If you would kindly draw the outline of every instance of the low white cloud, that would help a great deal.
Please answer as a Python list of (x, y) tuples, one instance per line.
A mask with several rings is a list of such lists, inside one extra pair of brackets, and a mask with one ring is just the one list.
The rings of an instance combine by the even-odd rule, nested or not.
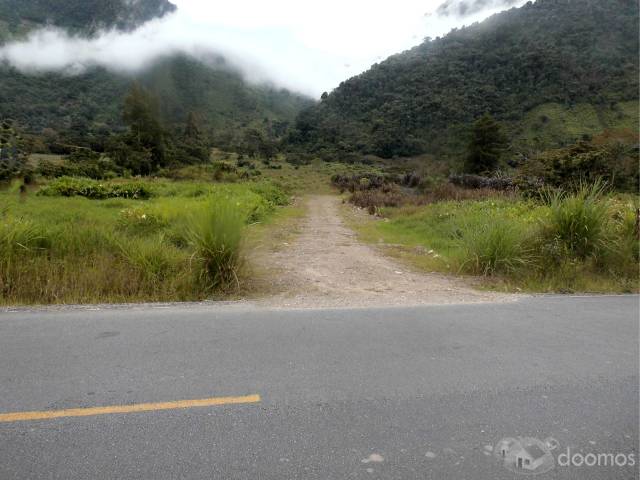
[(315, 96), (334, 88), (343, 80), (364, 71), (372, 64), (422, 42), (423, 38), (441, 36), (452, 28), (480, 20), (500, 9), (494, 5), (462, 19), (435, 13), (442, 0), (409, 0), (377, 3), (363, 0), (328, 0), (320, 2), (237, 0), (233, 2), (211, 2), (207, 0), (179, 0), (177, 13), (149, 22), (133, 32), (125, 33), (115, 31), (105, 32), (91, 39), (71, 36), (65, 32), (50, 28), (34, 32), (26, 39), (0, 47), (0, 59), (25, 72), (56, 70), (76, 74), (92, 66), (102, 66), (116, 71), (133, 72), (144, 69), (160, 57), (180, 52), (203, 58), (213, 53), (220, 55), (241, 71), (247, 80), (254, 82), (268, 81), (283, 87)]

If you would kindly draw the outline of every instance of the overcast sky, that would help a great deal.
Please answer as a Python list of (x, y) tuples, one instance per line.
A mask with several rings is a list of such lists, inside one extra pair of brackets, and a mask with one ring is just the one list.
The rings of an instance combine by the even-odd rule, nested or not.
[[(524, 4), (519, 0), (448, 0), (449, 9), (436, 13), (444, 0), (398, 0), (394, 1), (348, 0), (299, 1), (293, 0), (239, 0), (220, 2), (208, 0), (173, 0), (179, 7), (178, 13), (158, 21), (151, 22), (132, 34), (106, 33), (91, 41), (68, 37), (64, 32), (49, 30), (32, 35), (28, 41), (0, 48), (0, 58), (24, 70), (63, 70), (71, 73), (78, 72), (91, 65), (101, 65), (118, 70), (130, 71), (142, 68), (164, 53), (180, 51), (200, 56), (210, 52), (222, 54), (242, 70), (250, 81), (266, 81), (317, 97), (324, 91), (330, 91), (342, 81), (365, 70), (378, 61), (419, 44), (424, 38), (441, 36), (452, 28), (479, 21), (511, 4)], [(466, 3), (464, 10), (473, 12), (465, 16), (459, 16), (460, 9), (454, 7), (461, 3)]]

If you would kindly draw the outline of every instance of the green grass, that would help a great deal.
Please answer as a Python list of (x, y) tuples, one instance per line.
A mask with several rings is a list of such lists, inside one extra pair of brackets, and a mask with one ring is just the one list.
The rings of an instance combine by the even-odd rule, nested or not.
[[(255, 164), (257, 170), (260, 174), (258, 178), (265, 179), (276, 185), (282, 190), (296, 195), (333, 193), (334, 189), (331, 185), (331, 177), (336, 174), (353, 174), (369, 172), (380, 173), (379, 169), (373, 166), (358, 164), (349, 164), (334, 162), (326, 162), (318, 159), (308, 164), (296, 166), (289, 163), (281, 157), (272, 161), (270, 166), (266, 166), (257, 158), (247, 159)], [(212, 163), (222, 162), (232, 165), (236, 165), (238, 154), (214, 150), (211, 156)], [(186, 167), (190, 170), (194, 167)], [(206, 167), (200, 167), (201, 171)], [(240, 168), (241, 172), (246, 170)]]
[(114, 198), (95, 200), (81, 197), (41, 196), (33, 189), (26, 194), (20, 194), (14, 185), (0, 193), (0, 272), (0, 304), (39, 304), (201, 300), (227, 292), (235, 284), (241, 252), (239, 245), (247, 225), (266, 220), (287, 200), (280, 190), (265, 182), (252, 182), (233, 184), (214, 184), (198, 182), (174, 182), (162, 180), (140, 180), (152, 194), (149, 200)]
[(590, 104), (578, 104), (571, 108), (554, 103), (543, 104), (528, 112), (522, 124), (522, 131), (514, 133), (515, 144), (538, 145), (539, 148), (548, 148), (565, 144), (569, 144), (581, 139), (585, 135), (595, 136), (607, 130), (626, 130), (637, 131), (639, 115), (637, 102), (622, 102), (610, 107), (597, 107)]
[[(38, 184), (21, 193), (19, 181), (8, 185), (0, 194), (0, 304), (110, 303), (152, 301), (191, 301), (249, 293), (252, 289), (266, 291), (266, 272), (258, 272), (243, 260), (267, 245), (286, 242), (302, 212), (299, 207), (277, 208), (289, 204), (291, 196), (333, 192), (329, 178), (336, 173), (346, 174), (372, 170), (372, 166), (333, 164), (318, 161), (297, 167), (278, 159), (265, 166), (259, 159), (250, 159), (255, 165), (255, 169), (237, 168), (237, 155), (214, 150), (210, 164), (193, 166), (162, 173), (174, 179), (117, 179), (106, 181), (68, 178), (46, 181), (37, 178)], [(220, 161), (226, 165), (225, 171), (219, 172)], [(35, 164), (44, 158), (31, 158)]]
[(510, 291), (521, 290), (533, 292), (637, 292), (639, 288), (638, 242), (635, 231), (635, 210), (638, 206), (638, 199), (631, 196), (613, 197), (604, 195), (600, 186), (586, 187), (574, 194), (559, 195), (546, 204), (526, 200), (500, 199), (477, 201), (445, 202), (417, 207), (388, 208), (381, 211), (384, 218), (376, 220), (351, 217), (351, 223), (364, 241), (385, 246), (390, 254), (427, 271), (483, 276), (485, 287)]

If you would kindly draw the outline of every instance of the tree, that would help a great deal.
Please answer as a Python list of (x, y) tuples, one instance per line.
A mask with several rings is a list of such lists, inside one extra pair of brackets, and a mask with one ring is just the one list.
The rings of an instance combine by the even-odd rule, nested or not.
[(125, 140), (124, 136), (113, 136), (109, 141), (108, 147), (109, 157), (117, 166), (128, 171), (129, 173), (137, 175), (150, 175), (154, 170), (151, 152), (145, 149), (133, 149)]
[(492, 118), (489, 114), (486, 114), (475, 122), (473, 126), (471, 139), (467, 148), (467, 155), (465, 161), (464, 169), (466, 173), (476, 174), (493, 172), (497, 167), (505, 149), (507, 144), (501, 125)]
[(197, 115), (193, 112), (189, 112), (185, 129), (184, 134), (185, 139), (194, 140), (199, 140), (201, 133), (201, 131)]
[[(467, 145), (461, 141), (460, 130), (489, 111), (511, 131), (525, 133), (513, 137), (514, 147), (526, 153), (538, 150), (531, 131), (530, 113), (541, 106), (540, 113), (547, 113), (545, 104), (555, 104), (552, 108), (570, 109), (577, 103), (590, 103), (600, 120), (595, 124), (618, 129), (637, 121), (637, 109), (638, 87), (638, 3), (629, 0), (591, 1), (548, 0), (528, 3), (521, 8), (505, 11), (483, 22), (453, 31), (440, 38), (431, 40), (373, 66), (366, 72), (343, 82), (323, 101), (318, 102), (301, 114), (290, 136), (290, 148), (313, 153), (341, 142), (354, 147), (360, 153), (373, 153), (386, 156), (403, 155), (415, 145), (402, 145), (409, 134), (420, 141), (415, 146), (422, 153), (435, 154), (443, 158), (460, 157)], [(576, 140), (572, 131), (593, 131), (593, 121), (578, 115), (574, 129), (556, 128), (552, 135), (540, 135), (540, 149), (558, 147)], [(385, 129), (373, 133), (372, 126), (381, 121)], [(629, 102), (628, 107), (617, 106), (623, 99)], [(549, 122), (544, 129), (554, 128), (555, 123)]]
[(108, 153), (110, 158), (120, 167), (128, 170), (134, 174), (149, 175), (166, 165), (169, 138), (162, 125), (156, 100), (150, 93), (138, 84), (134, 84), (124, 100), (122, 117), (129, 129), (126, 133), (112, 136), (105, 143), (105, 149)]
[(250, 156), (254, 156), (259, 155), (268, 160), (270, 160), (277, 154), (277, 148), (273, 140), (266, 138), (262, 131), (254, 128), (250, 128), (245, 131), (244, 136), (244, 144), (243, 149), (246, 154)]
[(143, 166), (139, 169), (127, 161), (127, 168), (132, 168), (132, 172), (147, 174), (166, 164), (166, 134), (160, 120), (157, 104), (151, 94), (138, 84), (134, 84), (124, 102), (123, 119), (129, 128), (129, 132), (126, 136), (124, 142), (132, 151), (142, 153), (144, 155), (132, 155), (133, 158), (146, 158)]
[(14, 129), (11, 121), (7, 120), (0, 123), (0, 180), (7, 180), (19, 176), (25, 172), (27, 161), (27, 156), (25, 152), (25, 144), (22, 138)]

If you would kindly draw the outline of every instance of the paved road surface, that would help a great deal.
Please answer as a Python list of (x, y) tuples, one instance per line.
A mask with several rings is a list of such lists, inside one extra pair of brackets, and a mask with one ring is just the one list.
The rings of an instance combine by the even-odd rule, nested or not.
[[(0, 414), (140, 404), (259, 394), (261, 402), (81, 417), (73, 416), (27, 421), (0, 422), (0, 479), (415, 479), (518, 479), (489, 451), (504, 437), (556, 438), (559, 445), (552, 453), (557, 458), (563, 452), (623, 454), (638, 461), (638, 296), (578, 298), (538, 297), (512, 303), (387, 309), (271, 311), (240, 307), (190, 306), (0, 313)], [(638, 467), (558, 466), (537, 478), (636, 479)]]

